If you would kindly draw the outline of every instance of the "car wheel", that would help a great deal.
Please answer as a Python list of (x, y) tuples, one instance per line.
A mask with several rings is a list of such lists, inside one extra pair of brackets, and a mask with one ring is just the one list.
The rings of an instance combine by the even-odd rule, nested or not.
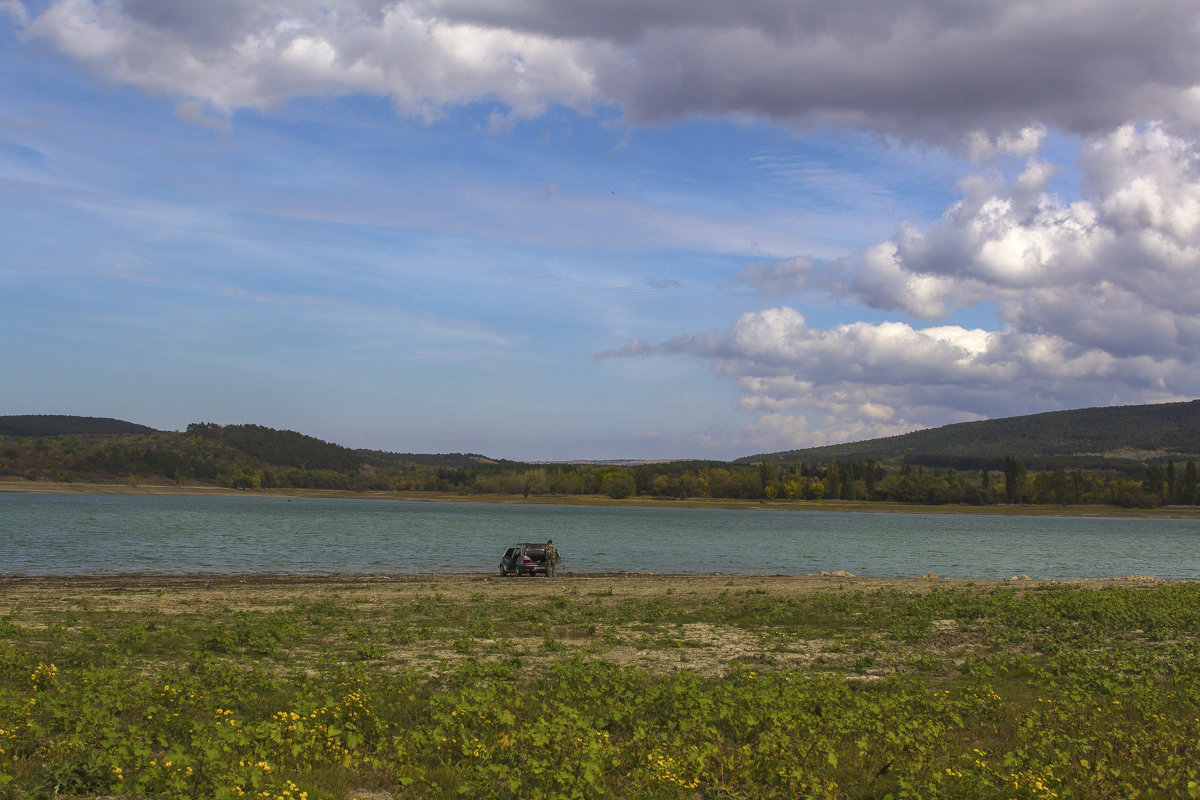
[(501, 577), (505, 577), (507, 576), (507, 572), (506, 568), (502, 565), (500, 568), (500, 573)]

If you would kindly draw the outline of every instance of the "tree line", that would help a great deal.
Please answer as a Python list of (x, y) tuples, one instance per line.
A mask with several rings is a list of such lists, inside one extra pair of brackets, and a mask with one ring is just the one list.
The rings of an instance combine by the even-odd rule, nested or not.
[(464, 455), (429, 457), (422, 464), (403, 455), (349, 449), (292, 433), (253, 426), (222, 426), (200, 423), (183, 432), (158, 432), (142, 435), (81, 435), (50, 437), (0, 437), (0, 475), (55, 481), (169, 481), (249, 489), (325, 489), (355, 491), (427, 492), (464, 495), (585, 496), (750, 500), (763, 502), (847, 500), (939, 505), (946, 504), (1103, 504), (1133, 507), (1200, 504), (1200, 483), (1195, 462), (1153, 464), (1130, 471), (1100, 470), (1030, 469), (1017, 457), (1007, 456), (1001, 469), (932, 468), (919, 465), (847, 460), (775, 462), (766, 457), (753, 464), (712, 461), (686, 461), (632, 466), (498, 462)]

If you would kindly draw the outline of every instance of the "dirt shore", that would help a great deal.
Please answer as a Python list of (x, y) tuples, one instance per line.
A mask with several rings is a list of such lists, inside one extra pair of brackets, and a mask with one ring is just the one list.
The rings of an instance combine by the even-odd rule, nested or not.
[(378, 602), (434, 592), (454, 602), (476, 599), (535, 600), (564, 593), (609, 594), (630, 598), (662, 595), (672, 589), (700, 601), (731, 591), (755, 590), (781, 596), (828, 592), (868, 592), (884, 590), (919, 593), (948, 588), (986, 590), (1001, 586), (1015, 586), (1023, 589), (1067, 585), (1095, 588), (1115, 586), (1143, 587), (1179, 583), (1138, 575), (1098, 579), (1034, 580), (1019, 575), (1007, 580), (978, 580), (929, 576), (913, 578), (883, 578), (858, 576), (842, 573), (789, 576), (747, 575), (707, 575), (566, 573), (554, 578), (502, 578), (494, 574), (294, 575), (225, 575), (147, 576), (140, 575), (0, 577), (0, 610), (5, 606), (50, 607), (67, 598), (92, 598), (105, 607), (153, 606), (162, 612), (196, 610), (212, 605), (260, 609), (285, 606), (302, 599), (352, 595), (357, 602)]
[[(907, 659), (933, 656), (954, 663), (991, 646), (981, 632), (958, 627), (952, 619), (937, 622), (935, 635), (917, 645), (883, 641), (881, 631), (860, 625), (878, 595), (881, 610), (906, 601), (899, 596), (950, 588), (983, 592), (1003, 586), (1021, 596), (1069, 585), (1092, 588), (1122, 586), (1150, 588), (1176, 582), (1137, 576), (1078, 581), (990, 580), (861, 577), (842, 574), (789, 576), (618, 574), (565, 574), (555, 578), (506, 578), (483, 574), (421, 574), (417, 575), (0, 577), (0, 618), (31, 631), (72, 630), (85, 618), (116, 633), (130, 629), (229, 630), (244, 626), (271, 632), (277, 619), (321, 617), (320, 629), (302, 625), (273, 656), (281, 664), (313, 664), (322, 652), (337, 652), (341, 659), (354, 659), (363, 636), (382, 669), (414, 669), (431, 677), (470, 659), (509, 660), (531, 675), (573, 656), (667, 675), (684, 669), (719, 677), (742, 663), (758, 668), (843, 670), (861, 680), (874, 680), (903, 667)], [(846, 599), (861, 611), (844, 615), (847, 626), (815, 627), (801, 635), (776, 621), (761, 629), (737, 622), (737, 608), (760, 603), (768, 617), (789, 601), (808, 608), (812, 599), (831, 592), (862, 596)], [(707, 607), (724, 611), (724, 617), (708, 620), (688, 617)], [(870, 665), (855, 664), (868, 653)]]

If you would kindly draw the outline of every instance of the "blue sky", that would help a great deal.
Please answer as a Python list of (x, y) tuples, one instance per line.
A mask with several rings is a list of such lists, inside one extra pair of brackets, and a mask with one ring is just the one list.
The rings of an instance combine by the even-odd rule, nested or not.
[[(158, 4), (135, 0), (2, 0), (0, 25), (0, 412), (112, 416), (173, 430), (196, 421), (270, 424), (353, 446), (420, 452), (472, 451), (511, 459), (718, 458), (883, 435), (951, 422), (1072, 407), (1191, 398), (1200, 393), (1200, 185), (1195, 136), (1200, 117), (1200, 38), (1189, 3), (1150, 2), (1141, 21), (1122, 21), (1120, 4), (1095, 2), (1089, 30), (1069, 23), (1066, 3), (980, 4), (971, 12), (922, 0), (887, 4), (878, 15), (831, 12), (823, 3), (605, 3), (339, 0), (335, 2)], [(1027, 63), (1051, 66), (1034, 85)]]

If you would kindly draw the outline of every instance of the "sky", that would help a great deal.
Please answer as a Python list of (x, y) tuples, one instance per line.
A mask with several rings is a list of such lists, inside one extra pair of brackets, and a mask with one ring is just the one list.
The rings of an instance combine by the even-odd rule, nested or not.
[(1071, 408), (1184, 400), (1200, 396), (1200, 16), (1193, 0), (536, 0), (205, 0), (0, 0), (0, 414), (103, 415), (174, 431), (200, 421), (288, 428), (347, 446), (410, 452), (472, 452), (515, 460), (736, 458), (743, 455), (885, 436), (949, 423)]

